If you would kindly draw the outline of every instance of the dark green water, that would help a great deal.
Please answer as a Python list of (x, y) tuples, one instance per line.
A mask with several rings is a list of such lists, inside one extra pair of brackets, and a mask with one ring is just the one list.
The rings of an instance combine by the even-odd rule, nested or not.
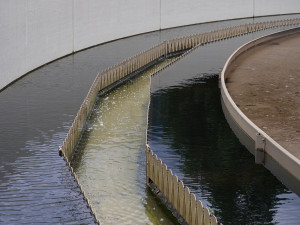
[[(0, 224), (93, 224), (93, 219), (79, 190), (62, 158), (58, 156), (58, 149), (66, 136), (72, 122), (97, 73), (162, 41), (186, 35), (252, 22), (252, 19), (242, 19), (182, 27), (140, 35), (100, 45), (61, 59), (46, 65), (34, 71), (7, 88), (0, 93), (0, 175)], [(277, 206), (274, 220), (279, 217), (283, 224), (292, 224), (290, 218), (294, 219), (300, 209), (299, 205), (294, 207), (295, 203), (292, 193), (278, 195), (283, 200), (277, 201), (284, 206)], [(151, 195), (145, 194), (145, 198), (148, 203), (149, 213), (155, 215), (151, 210), (156, 203)], [(297, 17), (296, 15), (267, 18), (258, 18), (254, 21), (259, 21)], [(144, 161), (144, 155), (139, 155), (138, 162), (138, 168), (145, 168)], [(219, 57), (223, 54), (219, 52), (218, 56), (214, 56), (214, 63), (219, 62)], [(210, 61), (200, 56), (202, 62), (208, 65)], [(175, 67), (179, 74), (183, 74), (180, 67)], [(141, 180), (144, 184), (144, 176), (141, 172)], [(221, 52), (223, 44), (218, 46)], [(160, 219), (153, 222), (160, 223)], [(200, 172), (197, 176), (202, 176)]]
[(228, 125), (223, 115), (220, 103), (217, 75), (213, 74), (208, 78), (202, 78), (194, 79), (190, 85), (174, 88), (170, 90), (152, 95), (151, 120), (151, 128), (149, 134), (149, 142), (152, 147), (173, 172), (196, 194), (198, 198), (204, 200), (205, 204), (214, 210), (216, 215), (225, 224), (271, 224), (276, 213), (276, 207), (285, 199), (284, 194), (290, 192), (278, 180), (263, 167), (255, 164), (252, 156), (239, 142)]
[(218, 87), (218, 73), (231, 53), (235, 49), (248, 39), (252, 39), (251, 35), (208, 45), (201, 47), (176, 64), (171, 68), (164, 71), (152, 79), (151, 105), (149, 114), (150, 122), (148, 130), (148, 141), (153, 151), (191, 190), (206, 206), (212, 209), (220, 222), (228, 224), (299, 224), (300, 198), (287, 188), (262, 166), (254, 163), (254, 158), (236, 137), (227, 123), (222, 111), (220, 96), (220, 91)]

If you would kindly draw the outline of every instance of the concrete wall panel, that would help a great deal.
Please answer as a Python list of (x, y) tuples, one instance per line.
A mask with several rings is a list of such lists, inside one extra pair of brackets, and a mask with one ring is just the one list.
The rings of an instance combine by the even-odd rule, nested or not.
[(26, 66), (25, 57), (26, 51), (25, 47), (26, 43), (26, 18), (27, 14), (26, 11), (27, 5), (26, 1), (16, 0), (12, 0), (8, 1), (1, 1), (0, 4), (0, 89), (9, 83), (17, 78), (24, 73)]
[(3, 0), (0, 3), (0, 89), (29, 71), (48, 62), (72, 52), (72, 0), (11, 0), (7, 1)]
[(0, 90), (13, 81), (28, 72), (42, 65), (72, 52), (109, 41), (154, 30), (205, 22), (238, 18), (255, 16), (294, 13), (300, 13), (300, 7), (299, 0), (183, 0), (128, 0), (124, 1), (116, 0), (105, 1), (101, 0), (0, 0)]
[(272, 15), (294, 13), (300, 13), (300, 1), (298, 0), (254, 0), (255, 9), (254, 11), (254, 15), (257, 16)]
[(161, 15), (161, 25), (162, 29), (171, 27), (180, 26), (191, 24), (201, 23), (213, 21), (232, 19), (238, 18), (251, 17), (253, 16), (253, 4), (252, 0), (245, 1), (237, 0), (175, 0), (162, 0)]
[(156, 30), (160, 29), (160, 21), (159, 0), (138, 0), (140, 1), (132, 0), (121, 1), (117, 0), (112, 0), (108, 1), (104, 0), (75, 0), (74, 9), (75, 14), (74, 47), (75, 51), (94, 45), (105, 42), (133, 35)]
[(37, 67), (44, 63), (66, 54), (72, 52), (72, 0), (28, 0), (27, 20), (26, 23), (27, 27), (26, 55), (27, 72), (33, 67)]

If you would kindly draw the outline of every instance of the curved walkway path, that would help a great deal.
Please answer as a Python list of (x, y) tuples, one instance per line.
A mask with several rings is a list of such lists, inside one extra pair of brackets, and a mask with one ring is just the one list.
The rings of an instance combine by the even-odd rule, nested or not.
[(299, 32), (279, 39), (268, 42), (251, 50), (237, 59), (228, 74), (226, 85), (231, 96), (234, 101), (245, 115), (255, 123), (259, 128), (263, 130), (277, 142), (300, 160), (300, 66), (299, 62), (300, 58), (300, 29)]

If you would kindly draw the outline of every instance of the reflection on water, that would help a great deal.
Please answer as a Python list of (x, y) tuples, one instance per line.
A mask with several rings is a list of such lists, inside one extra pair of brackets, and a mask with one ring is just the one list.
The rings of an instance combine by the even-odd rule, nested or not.
[(78, 148), (79, 153), (77, 158), (73, 159), (72, 164), (80, 182), (97, 216), (102, 224), (173, 224), (168, 215), (165, 215), (161, 208), (149, 193), (149, 191), (145, 191), (145, 151), (147, 116), (148, 105), (150, 96), (150, 82), (149, 71), (139, 77), (129, 82), (115, 90), (103, 96), (101, 96), (95, 108), (87, 129)]
[[(200, 77), (193, 80), (188, 85), (152, 94), (151, 117), (151, 125), (149, 131), (149, 142), (151, 147), (168, 166), (191, 190), (200, 199), (204, 200), (205, 205), (213, 209), (217, 217), (225, 224), (274, 224), (278, 222), (285, 224), (296, 224), (299, 218), (300, 200), (284, 186), (262, 166), (254, 164), (254, 158), (239, 142), (228, 125), (223, 115), (220, 103), (217, 75), (212, 74), (208, 78)], [(283, 211), (280, 216), (276, 213)]]
[(224, 224), (299, 224), (300, 198), (283, 185), (267, 170), (261, 165), (255, 165), (253, 156), (239, 142), (225, 120), (221, 106), (218, 84), (218, 73), (231, 53), (240, 45), (252, 39), (254, 35), (248, 35), (238, 38), (215, 43), (201, 47), (173, 66), (164, 71), (152, 79), (151, 90), (150, 123), (148, 133), (148, 141), (152, 149), (173, 172), (196, 194), (197, 198), (203, 200), (204, 205), (213, 209), (216, 216)]
[[(51, 224), (93, 224), (93, 220), (71, 175), (62, 158), (58, 158), (58, 146), (61, 145), (76, 114), (90, 86), (98, 72), (103, 70), (164, 40), (239, 24), (252, 22), (252, 19), (239, 20), (202, 24), (165, 30), (136, 36), (104, 44), (61, 59), (47, 65), (31, 73), (18, 81), (0, 93), (0, 204), (0, 223), (7, 224), (29, 224), (36, 223), (41, 224), (47, 222)], [(149, 195), (144, 194), (147, 204), (146, 214), (151, 213), (152, 206)], [(146, 160), (139, 155), (138, 171), (143, 171), (145, 167), (142, 163)], [(268, 18), (258, 18), (257, 20), (265, 20), (297, 17), (297, 15)], [(277, 215), (286, 213), (283, 207), (278, 209)], [(145, 178), (138, 178), (143, 185)], [(282, 205), (289, 201), (282, 200)], [(283, 194), (282, 199), (287, 197)]]
[(0, 224), (41, 224), (45, 223), (54, 224), (93, 224), (93, 219), (80, 192), (63, 159), (58, 156), (58, 148), (62, 143), (75, 116), (97, 73), (139, 52), (150, 47), (159, 42), (159, 34), (150, 36), (146, 34), (116, 41), (95, 47), (61, 59), (38, 69), (16, 82), (0, 93)]

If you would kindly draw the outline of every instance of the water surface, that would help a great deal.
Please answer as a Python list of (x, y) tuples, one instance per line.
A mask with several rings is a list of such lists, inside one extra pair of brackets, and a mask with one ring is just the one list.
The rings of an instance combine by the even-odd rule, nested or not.
[[(34, 223), (41, 224), (45, 223), (54, 224), (93, 224), (93, 220), (79, 191), (62, 158), (58, 157), (58, 148), (62, 143), (75, 116), (97, 73), (164, 40), (191, 34), (253, 21), (250, 19), (240, 20), (203, 24), (171, 29), (132, 37), (104, 44), (58, 60), (34, 71), (10, 86), (0, 93), (0, 199), (0, 223), (7, 224), (30, 224)], [(141, 161), (140, 168), (144, 167), (144, 160), (142, 156), (136, 160)], [(155, 202), (150, 195), (145, 195), (148, 202)], [(266, 20), (264, 17), (258, 20)], [(275, 17), (279, 19), (284, 17)]]
[(218, 74), (227, 59), (236, 48), (258, 36), (279, 30), (275, 29), (271, 31), (265, 31), (203, 46), (199, 48), (173, 66), (164, 71), (152, 79), (151, 92), (150, 123), (148, 131), (148, 141), (153, 151), (191, 190), (197, 197), (203, 201), (204, 205), (212, 209), (219, 220), (224, 224), (299, 224), (300, 198), (286, 187), (261, 165), (255, 164), (254, 158), (245, 147), (241, 145), (228, 125), (224, 117), (221, 106), (220, 93), (218, 86)]
[(137, 78), (128, 82), (115, 90), (100, 97), (94, 109), (87, 129), (77, 149), (76, 157), (72, 160), (72, 165), (85, 192), (101, 224), (177, 224), (175, 220), (162, 210), (155, 201), (151, 200), (151, 196), (147, 190), (145, 183), (145, 151), (147, 116), (150, 94), (150, 70), (142, 74)]

